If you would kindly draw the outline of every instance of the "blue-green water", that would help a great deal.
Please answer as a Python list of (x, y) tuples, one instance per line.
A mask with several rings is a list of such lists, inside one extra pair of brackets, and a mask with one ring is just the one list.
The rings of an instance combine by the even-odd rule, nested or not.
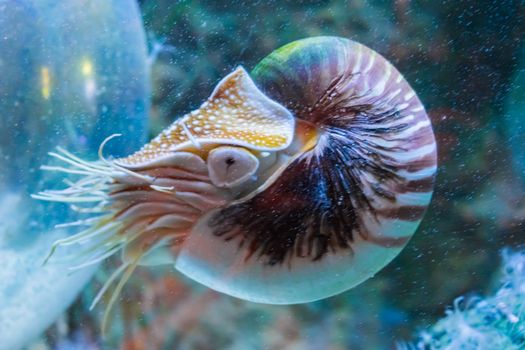
[(53, 228), (57, 224), (75, 220), (75, 216), (63, 205), (35, 201), (29, 197), (45, 186), (63, 180), (50, 173), (40, 170), (40, 166), (50, 162), (47, 153), (60, 146), (84, 157), (95, 157), (100, 141), (118, 131), (125, 136), (108, 146), (113, 155), (126, 154), (136, 149), (145, 141), (148, 123), (149, 95), (150, 88), (145, 37), (136, 3), (129, 1), (71, 1), (60, 3), (53, 1), (0, 1), (0, 70), (2, 74), (0, 85), (1, 126), (0, 137), (0, 162), (2, 169), (0, 178), (0, 306), (0, 349), (17, 349), (28, 344), (39, 336), (70, 304), (95, 272), (93, 267), (71, 274), (66, 263), (42, 264), (52, 242), (68, 234), (68, 230)]
[[(204, 2), (159, 0), (93, 1), (0, 0), (0, 277), (0, 349), (390, 349), (418, 344), (420, 349), (519, 349), (523, 347), (523, 253), (525, 215), (523, 109), (525, 94), (523, 90), (525, 8), (521, 1), (476, 1), (436, 2), (414, 1), (259, 1), (240, 4), (229, 1)], [(78, 218), (64, 205), (31, 200), (30, 195), (47, 188), (61, 188), (63, 176), (39, 170), (42, 164), (55, 164), (47, 154), (59, 145), (88, 160), (96, 160), (99, 144), (112, 133), (124, 134), (107, 145), (106, 155), (123, 156), (135, 150), (178, 117), (198, 107), (207, 98), (218, 81), (240, 64), (250, 72), (265, 55), (294, 40), (320, 35), (332, 35), (356, 40), (379, 52), (399, 70), (415, 90), (430, 116), (438, 145), (439, 165), (434, 194), (421, 226), (399, 256), (370, 280), (342, 294), (312, 303), (276, 306), (247, 302), (218, 293), (192, 282), (170, 267), (140, 267), (126, 285), (106, 336), (100, 333), (103, 305), (91, 311), (87, 308), (120, 259), (70, 274), (70, 262), (59, 263), (71, 250), (60, 250), (57, 258), (42, 266), (53, 240), (76, 232), (72, 229), (56, 229), (54, 225)], [(506, 264), (500, 268), (501, 252), (506, 247), (518, 254), (505, 253)]]

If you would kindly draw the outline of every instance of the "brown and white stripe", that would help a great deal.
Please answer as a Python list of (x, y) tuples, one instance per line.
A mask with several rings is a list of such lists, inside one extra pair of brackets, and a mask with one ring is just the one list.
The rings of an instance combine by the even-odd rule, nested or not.
[(259, 88), (271, 98), (289, 109), (295, 117), (314, 125), (320, 134), (316, 146), (293, 161), (272, 184), (263, 191), (246, 200), (212, 212), (193, 232), (177, 262), (177, 268), (197, 280), (218, 290), (250, 300), (273, 303), (291, 303), (315, 300), (347, 289), (370, 277), (398, 254), (417, 228), (430, 201), (436, 169), (436, 146), (431, 124), (417, 95), (398, 71), (382, 56), (358, 43), (336, 37), (320, 37), (298, 41), (272, 53), (257, 66), (252, 74)]

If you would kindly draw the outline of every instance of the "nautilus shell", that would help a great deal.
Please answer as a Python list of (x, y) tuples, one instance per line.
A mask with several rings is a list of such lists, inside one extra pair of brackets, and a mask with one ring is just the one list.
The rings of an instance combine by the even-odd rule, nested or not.
[(122, 272), (124, 282), (136, 265), (173, 264), (178, 271), (215, 290), (244, 299), (263, 303), (288, 304), (313, 301), (345, 291), (371, 277), (397, 255), (417, 228), (431, 198), (436, 167), (436, 146), (430, 122), (418, 97), (403, 77), (388, 61), (372, 50), (353, 41), (335, 37), (317, 37), (297, 41), (280, 48), (261, 61), (249, 75), (241, 66), (224, 78), (200, 108), (180, 118), (138, 152), (122, 159), (86, 162), (63, 150), (54, 154), (72, 167), (61, 170), (79, 173), (83, 178), (66, 190), (42, 192), (37, 198), (69, 202), (92, 203), (90, 211), (99, 213), (91, 228), (55, 245), (92, 242), (91, 255), (80, 267), (122, 251), (123, 266), (112, 277), (108, 285)]

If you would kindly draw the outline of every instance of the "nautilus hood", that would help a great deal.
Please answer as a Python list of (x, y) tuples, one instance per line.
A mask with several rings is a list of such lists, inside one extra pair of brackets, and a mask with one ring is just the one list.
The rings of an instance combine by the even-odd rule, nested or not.
[(293, 139), (295, 122), (294, 117), (287, 109), (270, 99), (257, 88), (247, 72), (239, 66), (236, 70), (220, 81), (208, 99), (196, 110), (179, 119), (139, 151), (128, 157), (117, 160), (118, 164), (131, 168), (137, 168), (150, 167), (161, 164), (169, 164), (170, 157), (177, 156), (177, 152), (195, 148), (199, 149), (208, 145), (226, 144), (240, 146), (259, 151), (279, 151), (289, 146)]

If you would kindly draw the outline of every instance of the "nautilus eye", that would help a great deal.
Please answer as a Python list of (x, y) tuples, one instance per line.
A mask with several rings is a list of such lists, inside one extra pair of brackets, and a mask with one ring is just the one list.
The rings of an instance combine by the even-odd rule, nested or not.
[[(137, 264), (172, 263), (178, 271), (211, 288), (239, 298), (265, 303), (286, 304), (312, 301), (340, 293), (371, 277), (398, 254), (417, 228), (431, 198), (436, 167), (436, 147), (431, 124), (418, 97), (400, 73), (379, 54), (353, 41), (335, 37), (317, 37), (294, 42), (272, 53), (258, 64), (250, 75), (240, 67), (223, 79), (199, 109), (180, 118), (142, 149), (129, 157), (112, 161), (86, 162), (64, 151), (58, 157), (74, 167), (74, 172), (88, 175), (67, 190), (42, 192), (37, 198), (70, 202), (96, 202), (94, 210), (105, 213), (91, 228), (55, 245), (94, 241), (102, 250), (92, 261), (99, 261), (118, 251), (123, 251), (124, 265), (110, 279), (110, 284), (120, 273), (128, 277)], [(116, 295), (123, 284), (118, 283)]]
[(254, 175), (259, 165), (258, 159), (251, 153), (245, 149), (238, 147), (219, 147), (210, 151), (207, 160), (207, 165), (210, 178), (213, 184), (219, 187), (224, 187), (229, 188), (234, 187), (242, 183)]

